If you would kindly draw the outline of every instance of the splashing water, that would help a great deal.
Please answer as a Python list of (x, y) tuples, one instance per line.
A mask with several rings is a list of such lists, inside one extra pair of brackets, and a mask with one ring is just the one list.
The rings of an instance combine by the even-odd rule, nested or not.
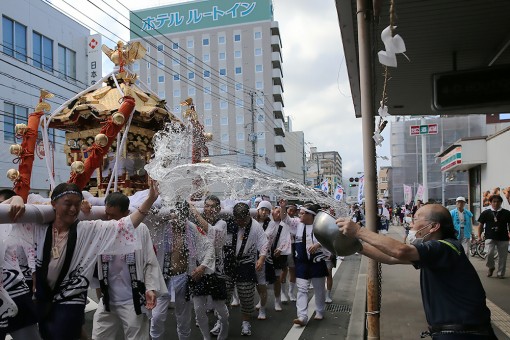
[(347, 205), (336, 200), (317, 189), (310, 188), (293, 180), (281, 178), (250, 169), (230, 164), (214, 165), (204, 163), (190, 164), (191, 142), (191, 134), (188, 128), (184, 129), (180, 126), (168, 123), (164, 130), (157, 132), (153, 138), (154, 148), (154, 157), (145, 167), (150, 176), (158, 182), (161, 197), (164, 205), (172, 205), (176, 202), (197, 195), (204, 197), (209, 193), (213, 193), (223, 199), (238, 200), (245, 200), (255, 195), (275, 195), (278, 199), (283, 198), (289, 200), (311, 201), (332, 207), (337, 216), (347, 215)]

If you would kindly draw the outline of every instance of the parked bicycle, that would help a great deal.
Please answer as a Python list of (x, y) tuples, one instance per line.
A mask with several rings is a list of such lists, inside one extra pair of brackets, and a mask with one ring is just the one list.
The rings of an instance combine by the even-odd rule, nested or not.
[[(471, 243), (470, 251), (470, 255), (473, 257), (478, 255), (480, 258), (485, 259), (487, 255), (487, 253), (485, 249), (485, 241), (483, 240), (477, 239), (476, 241)], [(498, 254), (496, 251), (494, 258), (498, 258)]]

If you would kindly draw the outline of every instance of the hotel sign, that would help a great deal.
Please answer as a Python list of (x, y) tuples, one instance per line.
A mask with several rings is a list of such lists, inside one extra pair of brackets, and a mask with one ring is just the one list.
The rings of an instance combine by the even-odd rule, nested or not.
[(220, 1), (206, 1), (190, 2), (182, 4), (158, 7), (149, 9), (130, 12), (130, 19), (131, 39), (138, 39), (142, 37), (149, 37), (162, 34), (168, 34), (194, 30), (246, 23), (273, 19), (273, 15), (272, 0), (237, 1), (233, 0), (222, 0)]

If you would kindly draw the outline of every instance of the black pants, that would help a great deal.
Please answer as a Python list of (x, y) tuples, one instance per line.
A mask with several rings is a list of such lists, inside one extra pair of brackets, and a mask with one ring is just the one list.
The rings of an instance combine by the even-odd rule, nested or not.
[(37, 310), (39, 318), (39, 328), (41, 336), (44, 340), (72, 340), (80, 338), (81, 330), (84, 320), (84, 316), (85, 304), (65, 304), (42, 302), (37, 302)]

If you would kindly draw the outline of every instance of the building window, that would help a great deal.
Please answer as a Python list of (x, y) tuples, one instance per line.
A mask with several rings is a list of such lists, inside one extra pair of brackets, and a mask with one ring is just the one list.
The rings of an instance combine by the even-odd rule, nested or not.
[(204, 89), (204, 93), (207, 94), (211, 94), (211, 87), (209, 86), (205, 86)]
[(179, 43), (177, 42), (173, 42), (172, 45), (172, 49), (175, 50), (179, 49)]
[(258, 73), (262, 72), (263, 71), (263, 67), (262, 64), (257, 64), (255, 67), (255, 71)]
[(134, 62), (136, 63), (133, 63), (133, 71), (139, 71), (140, 67), (139, 63), (138, 62)]
[(266, 152), (266, 149), (264, 148), (258, 148), (258, 155), (261, 156), (265, 156)]
[(222, 101), (224, 100), (220, 101), (220, 109), (226, 109), (228, 108), (228, 104), (227, 101)]
[(195, 78), (195, 73), (193, 72), (188, 72), (188, 79), (190, 79), (190, 80)]
[(260, 48), (256, 48), (254, 54), (255, 52), (255, 56), (261, 56), (262, 54), (262, 49)]
[(209, 118), (205, 118), (204, 121), (204, 125), (207, 126), (212, 126), (212, 118), (208, 117)]
[(263, 82), (261, 81), (257, 81), (256, 84), (256, 89), (263, 89)]
[(4, 111), (2, 115), (3, 117), (3, 122), (4, 142), (15, 142), (15, 125), (21, 123), (27, 124), (28, 108), (23, 107), (15, 105), (10, 103), (4, 102)]
[(27, 62), (27, 45), (26, 30), (26, 26), (19, 23), (4, 16), (2, 16), (3, 44), (3, 52), (8, 55), (22, 61)]
[(188, 90), (188, 96), (194, 96), (196, 94), (196, 90), (195, 87), (190, 87)]
[(149, 75), (147, 78), (147, 83), (148, 85), (151, 84), (151, 78)]
[(225, 36), (219, 36), (218, 39), (218, 44), (225, 44)]
[(64, 77), (72, 79), (76, 79), (76, 53), (73, 51), (61, 45), (58, 45), (58, 60), (60, 77)]
[(235, 74), (240, 75), (238, 74), (242, 74), (242, 67), (236, 67), (235, 70)]
[(147, 69), (150, 69), (150, 64), (151, 66), (150, 62), (147, 62)]
[(234, 37), (234, 42), (240, 42), (241, 40), (241, 35), (239, 34), (235, 34)]
[(194, 46), (194, 41), (192, 40), (188, 40), (187, 43), (187, 48), (193, 48)]
[(228, 133), (223, 133), (221, 136), (221, 141), (223, 142), (227, 142), (229, 141), (229, 137)]
[(158, 60), (157, 63), (158, 68), (164, 68), (164, 60)]
[(211, 110), (212, 108), (211, 102), (205, 102), (204, 105), (204, 110)]
[(204, 38), (203, 41), (203, 46), (209, 46), (209, 38)]
[(226, 53), (224, 52), (219, 52), (219, 60), (225, 60), (226, 58)]
[(241, 58), (242, 56), (242, 54), (240, 50), (236, 50), (235, 52), (234, 50), (234, 58)]
[(203, 57), (203, 61), (205, 62), (209, 62), (210, 60), (210, 55), (208, 54), (204, 54)]
[(265, 117), (264, 114), (258, 114), (257, 117), (257, 121), (259, 122), (263, 122), (265, 121)]
[(226, 76), (227, 73), (226, 68), (220, 68), (219, 72), (220, 76)]
[(243, 101), (244, 100), (237, 98), (235, 101), (236, 106), (239, 107), (243, 107)]
[(241, 125), (239, 124), (244, 124), (244, 115), (238, 115), (240, 114), (236, 115), (236, 124)]
[(239, 132), (241, 133), (237, 133), (237, 140), (239, 141), (243, 141), (245, 138), (244, 132)]
[(150, 46), (151, 45), (147, 44), (146, 49), (147, 50), (147, 54), (150, 54), (151, 48), (150, 50)]
[(264, 105), (264, 98), (256, 98), (256, 105), (260, 107), (263, 107)]
[(165, 77), (164, 75), (160, 75), (159, 77), (158, 75), (158, 83), (164, 83), (165, 81)]
[(180, 60), (178, 58), (172, 57), (172, 65), (176, 65), (180, 64)]
[(210, 76), (210, 71), (208, 70), (204, 70), (203, 72), (204, 78), (209, 78)]
[(194, 56), (188, 56), (187, 59), (188, 64), (190, 64), (194, 63), (194, 59), (195, 60)]
[(265, 132), (257, 132), (257, 140), (264, 140), (265, 138)]
[(243, 84), (241, 83), (236, 83), (235, 86), (235, 90), (238, 91), (242, 90), (243, 88)]
[(38, 68), (51, 72), (53, 71), (53, 41), (50, 39), (38, 33), (33, 32), (33, 65)]
[(254, 34), (254, 39), (257, 40), (262, 38), (262, 32), (258, 31), (255, 31)]
[(178, 74), (174, 74), (173, 76), (173, 80), (176, 81), (180, 80), (180, 75)]
[(226, 126), (224, 125), (228, 125), (228, 116), (222, 116), (220, 119), (220, 124)]
[(181, 97), (181, 93), (180, 89), (177, 89), (173, 90), (173, 97)]
[(162, 52), (164, 51), (164, 45), (162, 44), (158, 44), (157, 47), (157, 51)]
[(227, 85), (225, 84), (220, 84), (219, 88), (221, 92), (226, 92), (227, 90)]

